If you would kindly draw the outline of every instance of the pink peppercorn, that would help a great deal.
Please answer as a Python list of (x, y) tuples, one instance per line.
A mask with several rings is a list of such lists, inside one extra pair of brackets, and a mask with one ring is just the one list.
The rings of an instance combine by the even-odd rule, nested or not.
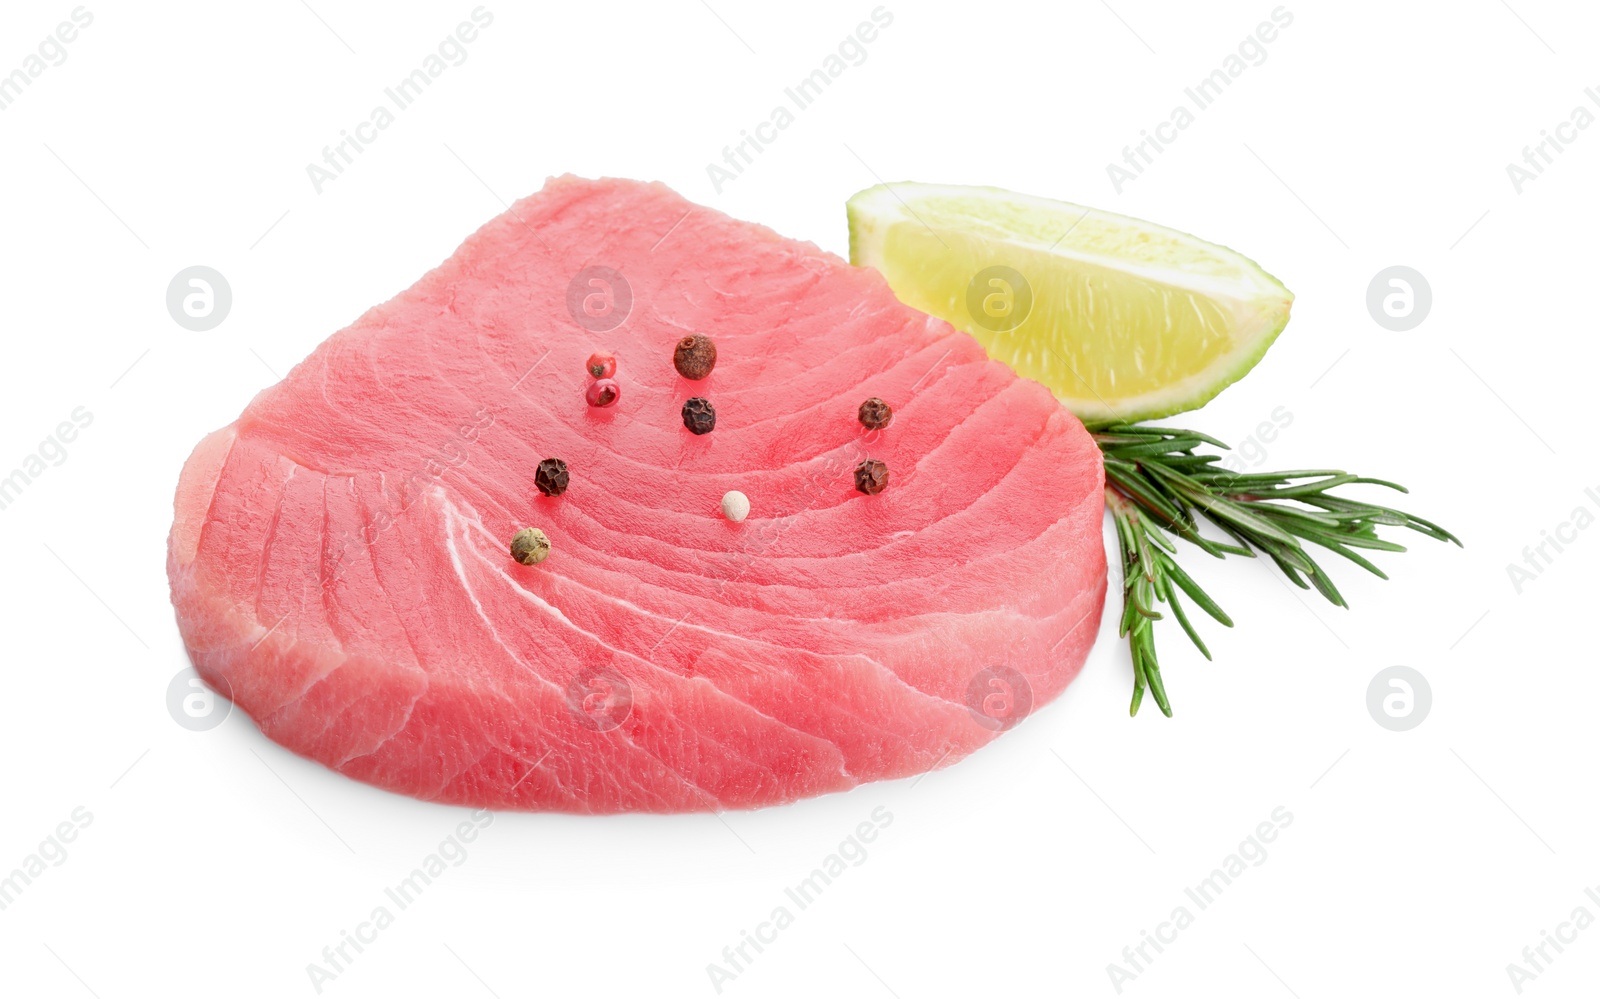
[(604, 378), (591, 383), (586, 392), (586, 401), (590, 406), (600, 408), (610, 407), (616, 403), (620, 397), (620, 386), (614, 379)]
[(599, 351), (591, 355), (586, 363), (586, 369), (591, 376), (597, 379), (609, 379), (614, 376), (617, 364), (615, 356), (612, 352)]

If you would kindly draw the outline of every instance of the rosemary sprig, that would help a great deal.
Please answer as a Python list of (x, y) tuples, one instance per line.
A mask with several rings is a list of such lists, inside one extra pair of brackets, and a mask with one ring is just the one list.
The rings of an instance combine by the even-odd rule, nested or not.
[[(1090, 427), (1104, 457), (1107, 502), (1117, 529), (1124, 577), (1124, 608), (1119, 633), (1129, 641), (1135, 685), (1129, 714), (1137, 714), (1147, 688), (1164, 714), (1172, 715), (1155, 651), (1152, 623), (1164, 617), (1156, 605), (1166, 603), (1187, 635), (1208, 660), (1212, 657), (1182, 608), (1180, 591), (1220, 624), (1232, 627), (1232, 620), (1177, 563), (1175, 538), (1186, 540), (1214, 557), (1266, 555), (1301, 589), (1314, 588), (1334, 605), (1349, 607), (1330, 577), (1306, 549), (1305, 542), (1320, 546), (1386, 579), (1385, 573), (1355, 549), (1401, 552), (1405, 547), (1377, 536), (1378, 526), (1402, 527), (1460, 546), (1460, 540), (1439, 525), (1396, 509), (1349, 499), (1330, 492), (1341, 486), (1367, 484), (1408, 492), (1396, 483), (1329, 469), (1240, 474), (1217, 466), (1221, 455), (1194, 453), (1202, 444), (1227, 449), (1221, 441), (1196, 431), (1120, 423)], [(1237, 544), (1216, 541), (1200, 533), (1200, 517), (1221, 529)]]

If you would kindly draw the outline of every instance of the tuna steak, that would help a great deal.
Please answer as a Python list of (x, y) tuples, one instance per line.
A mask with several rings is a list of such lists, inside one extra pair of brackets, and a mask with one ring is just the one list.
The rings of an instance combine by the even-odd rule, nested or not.
[[(180, 630), (199, 673), (283, 746), (361, 781), (427, 800), (482, 807), (583, 812), (719, 810), (770, 805), (924, 771), (959, 760), (1059, 693), (1080, 669), (1097, 631), (1105, 587), (1100, 454), (1082, 426), (1040, 386), (989, 360), (972, 338), (897, 301), (878, 273), (687, 201), (660, 184), (559, 178), (486, 225), (416, 285), (339, 332), (196, 449), (181, 473), (169, 546), (169, 577)], [(674, 346), (691, 332), (712, 336), (718, 355), (710, 377), (690, 382), (674, 370)], [(606, 408), (588, 406), (586, 358), (599, 349), (615, 353), (621, 400)], [(508, 541), (524, 526), (543, 530), (552, 553), (536, 566), (512, 560)], [(885, 462), (889, 485), (874, 496), (856, 490), (854, 470), (867, 457)], [(534, 486), (540, 460), (564, 459), (570, 484), (551, 497)], [(680, 411), (696, 395), (714, 403), (715, 430), (691, 434)], [(871, 396), (894, 408), (889, 426), (868, 431), (857, 408)], [(718, 507), (730, 489), (749, 496), (749, 519), (735, 524)]]

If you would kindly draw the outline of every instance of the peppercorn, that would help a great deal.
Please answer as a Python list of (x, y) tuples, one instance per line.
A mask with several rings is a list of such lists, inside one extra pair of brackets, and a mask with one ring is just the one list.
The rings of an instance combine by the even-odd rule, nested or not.
[(858, 419), (867, 429), (878, 430), (887, 427), (893, 419), (893, 412), (890, 406), (883, 400), (877, 397), (871, 397), (861, 404), (858, 411)]
[(567, 489), (570, 478), (568, 468), (565, 462), (558, 458), (547, 458), (540, 461), (536, 469), (535, 484), (540, 493), (546, 496), (559, 496)]
[(714, 429), (716, 421), (715, 409), (710, 401), (701, 397), (694, 397), (686, 401), (682, 408), (682, 417), (685, 427), (695, 434), (700, 435), (708, 433)]
[(590, 375), (597, 379), (607, 379), (613, 377), (617, 364), (615, 356), (610, 352), (600, 351), (591, 355), (586, 363), (586, 368)]
[(701, 380), (709, 376), (716, 364), (717, 352), (715, 345), (709, 337), (701, 334), (695, 334), (682, 338), (677, 344), (674, 354), (674, 367), (684, 377), (691, 380)]
[(725, 493), (721, 500), (721, 509), (727, 520), (737, 523), (744, 521), (750, 512), (750, 502), (747, 496), (740, 491), (735, 490)]
[(858, 491), (868, 495), (874, 495), (881, 492), (888, 485), (889, 471), (884, 461), (873, 459), (866, 459), (859, 463), (854, 472), (855, 486)]
[(602, 378), (590, 384), (585, 395), (588, 405), (598, 408), (604, 408), (609, 407), (616, 403), (620, 397), (620, 386), (615, 380), (608, 378)]
[(513, 536), (510, 547), (511, 556), (521, 564), (530, 566), (543, 562), (550, 555), (550, 541), (542, 530), (535, 528), (524, 528)]

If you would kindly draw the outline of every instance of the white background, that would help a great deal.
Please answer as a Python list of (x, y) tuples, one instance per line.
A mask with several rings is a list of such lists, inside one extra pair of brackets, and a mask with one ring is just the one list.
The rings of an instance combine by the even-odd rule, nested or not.
[[(749, 0), (673, 0), (634, 6), (490, 3), (495, 23), (320, 196), (304, 172), (471, 13), (474, 3), (281, 2), (89, 4), (94, 23), (0, 117), (0, 279), (6, 310), (0, 406), (0, 473), (10, 472), (80, 405), (94, 422), (0, 517), (5, 689), (0, 701), (0, 874), (21, 861), (80, 805), (94, 820), (0, 916), (0, 989), (13, 996), (313, 996), (307, 970), (467, 814), (372, 790), (276, 748), (239, 713), (205, 734), (174, 724), (164, 694), (186, 660), (168, 601), (164, 564), (173, 486), (187, 452), (336, 329), (412, 282), (509, 201), (563, 172), (664, 180), (692, 199), (845, 253), (844, 199), (879, 179), (991, 184), (1147, 217), (1243, 250), (1297, 292), (1293, 323), (1254, 374), (1182, 424), (1241, 442), (1280, 405), (1294, 415), (1262, 467), (1347, 467), (1407, 483), (1406, 505), (1460, 533), (1465, 550), (1414, 537), (1410, 554), (1379, 556), (1392, 581), (1332, 565), (1353, 611), (1286, 588), (1258, 564), (1186, 562), (1237, 620), (1232, 631), (1200, 623), (1218, 661), (1205, 664), (1173, 629), (1158, 633), (1176, 717), (1126, 716), (1131, 667), (1115, 635), (1115, 586), (1096, 651), (1067, 694), (996, 744), (948, 771), (750, 814), (601, 818), (505, 813), (322, 994), (340, 996), (716, 995), (706, 971), (879, 805), (894, 824), (722, 994), (752, 996), (1116, 995), (1107, 970), (1279, 805), (1293, 824), (1122, 993), (1156, 996), (1516, 995), (1506, 968), (1600, 887), (1593, 712), (1600, 681), (1590, 644), (1600, 530), (1587, 530), (1518, 594), (1505, 569), (1583, 506), (1600, 513), (1593, 421), (1597, 127), (1518, 194), (1505, 169), (1600, 86), (1594, 8), (1555, 0), (1290, 3), (1294, 24), (1138, 179), (1117, 194), (1105, 171), (1270, 14), (1272, 2), (887, 3), (894, 24), (738, 179), (717, 194), (705, 171), (870, 14), (872, 0), (777, 6)], [(163, 305), (171, 276), (192, 263), (218, 268), (233, 286), (233, 313), (207, 334), (180, 329)], [(1412, 732), (1383, 730), (1364, 706), (1369, 680), (1395, 663), (1421, 670), (1434, 690), (1432, 714)], [(1397, 262), (1427, 275), (1435, 304), (1416, 330), (1387, 332), (1365, 310), (1368, 280)], [(1544, 997), (1591, 995), (1600, 974), (1600, 928), (1588, 928), (1524, 992)], [(0, 74), (15, 69), (74, 7), (66, 0), (0, 10)]]

